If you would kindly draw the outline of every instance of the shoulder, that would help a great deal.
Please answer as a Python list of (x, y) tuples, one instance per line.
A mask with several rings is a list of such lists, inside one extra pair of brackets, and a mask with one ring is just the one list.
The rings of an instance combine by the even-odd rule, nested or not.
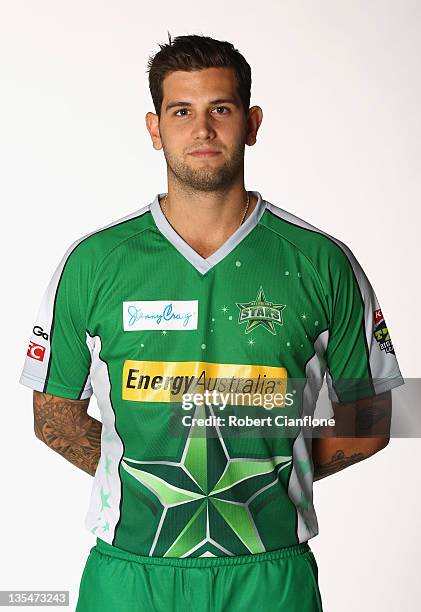
[(354, 269), (359, 266), (355, 256), (348, 245), (336, 237), (313, 225), (307, 221), (278, 206), (266, 201), (266, 213), (262, 219), (262, 224), (281, 240), (287, 241), (290, 245), (300, 251), (302, 255), (312, 262), (320, 272), (335, 265)]
[(62, 259), (62, 265), (81, 265), (90, 267), (99, 265), (111, 252), (130, 238), (139, 234), (153, 226), (153, 222), (149, 203), (137, 210), (106, 225), (84, 235), (72, 242), (68, 247)]

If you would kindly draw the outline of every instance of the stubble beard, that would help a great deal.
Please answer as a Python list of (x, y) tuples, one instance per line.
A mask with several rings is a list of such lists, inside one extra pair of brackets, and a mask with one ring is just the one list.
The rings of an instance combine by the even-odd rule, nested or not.
[(210, 166), (198, 167), (195, 168), (184, 162), (184, 158), (180, 158), (172, 155), (162, 142), (164, 155), (169, 169), (180, 183), (186, 188), (196, 191), (208, 192), (225, 190), (229, 187), (243, 170), (245, 142), (238, 144), (230, 158), (225, 160), (224, 164), (216, 168)]

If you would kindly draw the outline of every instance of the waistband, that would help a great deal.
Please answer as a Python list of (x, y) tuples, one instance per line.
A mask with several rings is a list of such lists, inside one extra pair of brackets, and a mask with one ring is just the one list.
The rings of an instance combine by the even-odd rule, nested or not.
[(243, 555), (214, 557), (188, 557), (184, 558), (174, 557), (141, 556), (116, 547), (97, 537), (96, 544), (90, 551), (96, 550), (103, 554), (126, 560), (144, 564), (163, 565), (181, 567), (212, 567), (228, 565), (237, 565), (251, 563), (256, 563), (273, 560), (286, 559), (302, 555), (311, 550), (307, 541), (302, 543), (267, 552)]

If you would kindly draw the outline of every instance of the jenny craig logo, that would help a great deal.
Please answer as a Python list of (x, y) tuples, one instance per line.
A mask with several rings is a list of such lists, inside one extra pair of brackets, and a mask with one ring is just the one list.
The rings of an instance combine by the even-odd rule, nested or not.
[(147, 301), (127, 301), (123, 302), (123, 325), (124, 331), (153, 330), (193, 330), (197, 329), (198, 317), (198, 300), (170, 300), (162, 301), (151, 300)]

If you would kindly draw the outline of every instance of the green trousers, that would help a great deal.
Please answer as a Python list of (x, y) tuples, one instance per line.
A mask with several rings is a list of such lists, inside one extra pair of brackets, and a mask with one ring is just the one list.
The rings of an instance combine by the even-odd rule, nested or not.
[(273, 551), (242, 556), (170, 558), (139, 556), (117, 548), (97, 538), (95, 546), (91, 549), (82, 575), (76, 612), (240, 612), (268, 610), (272, 612), (322, 612), (322, 604), (318, 583), (318, 570), (315, 558), (307, 542)]

